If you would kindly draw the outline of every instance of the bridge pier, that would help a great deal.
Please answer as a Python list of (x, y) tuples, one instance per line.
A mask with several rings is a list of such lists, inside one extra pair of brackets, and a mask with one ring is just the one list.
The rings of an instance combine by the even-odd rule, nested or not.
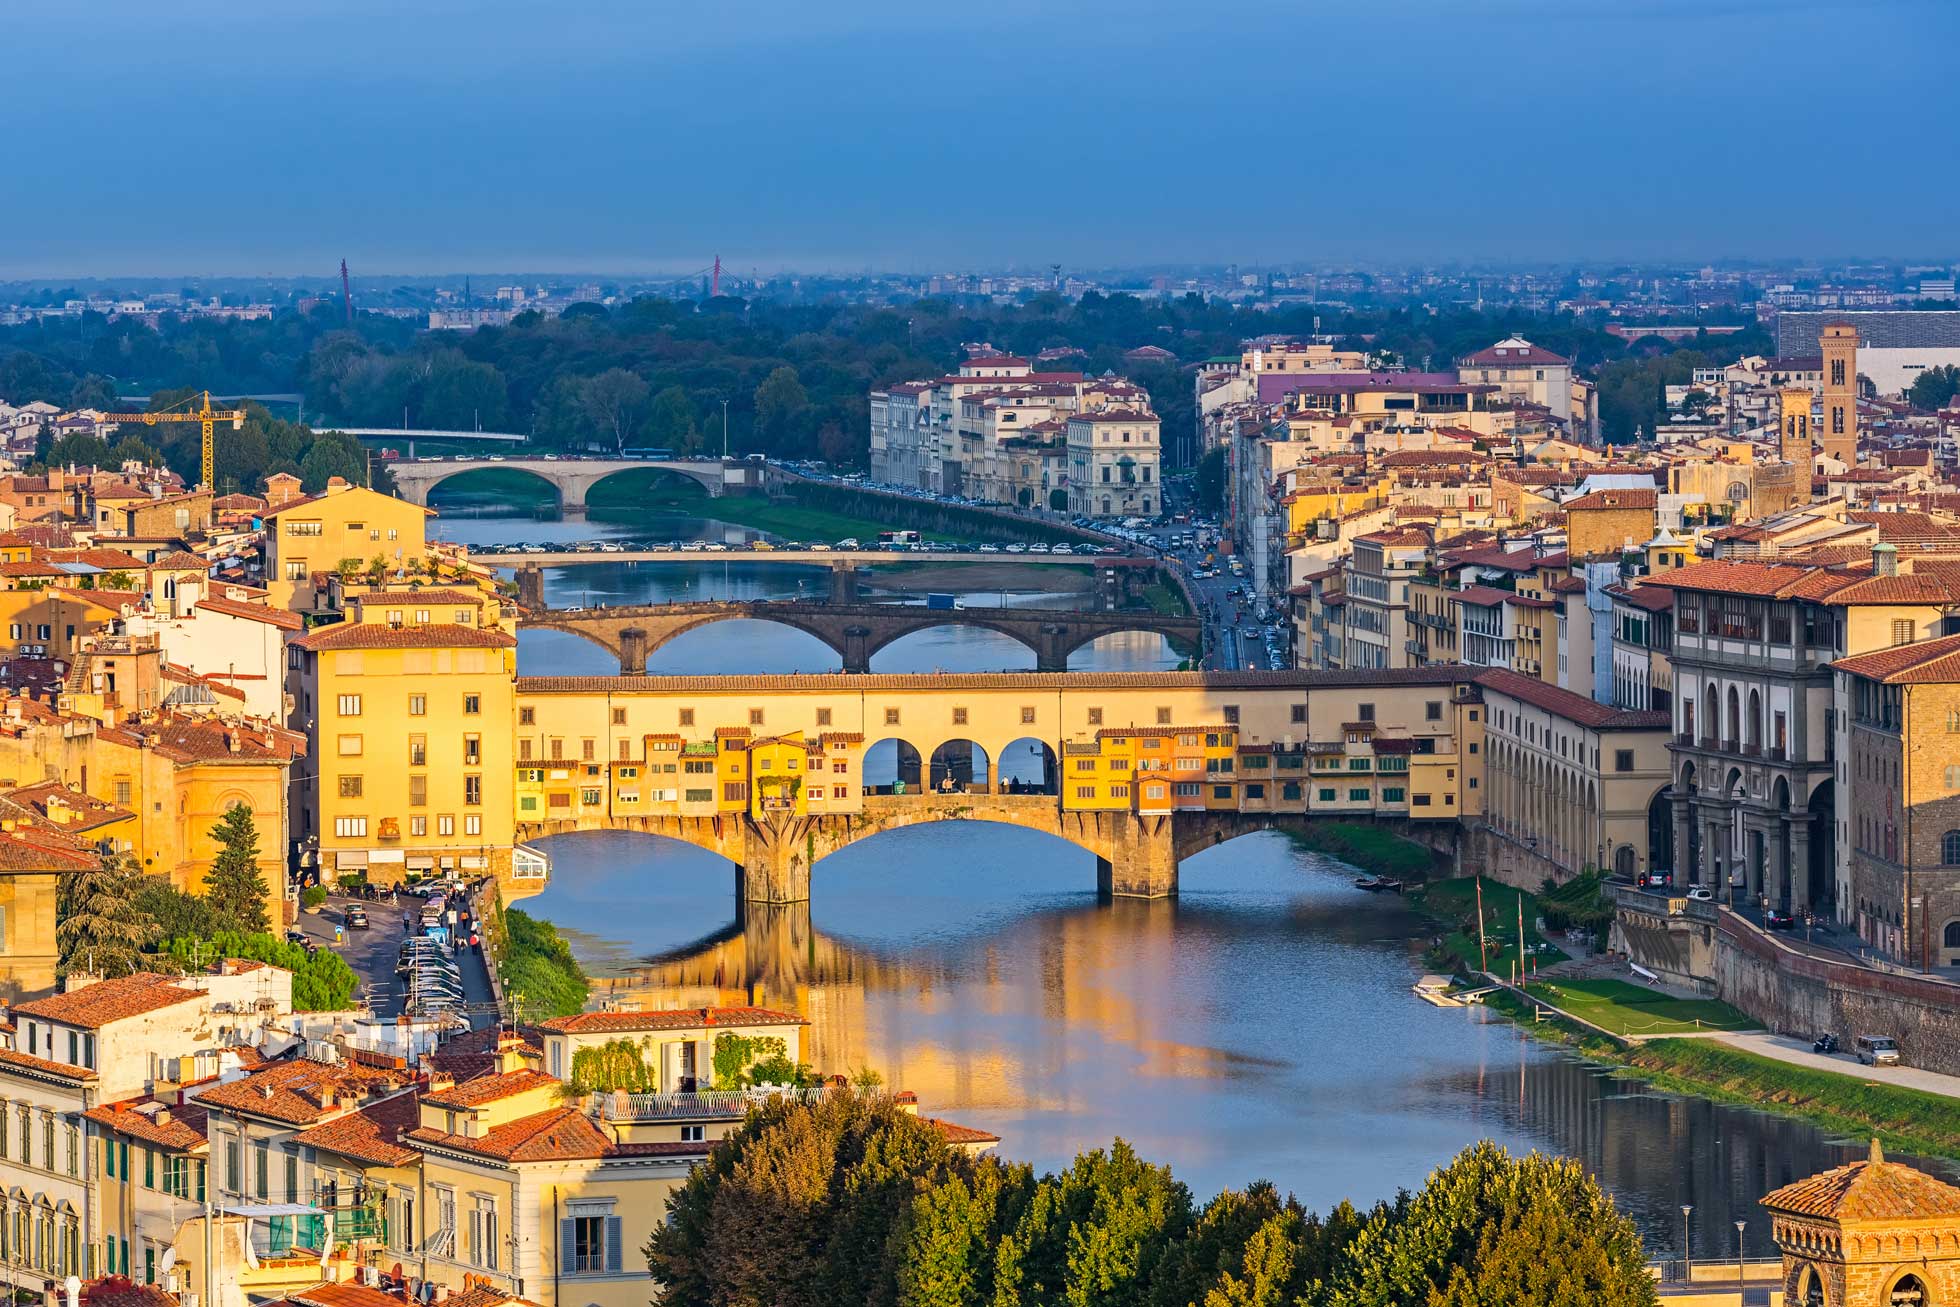
[(648, 632), (638, 626), (626, 628), (620, 632), (620, 673), (624, 676), (643, 676), (646, 671), (648, 648)]
[(1068, 642), (1069, 631), (1067, 627), (1056, 624), (1045, 624), (1040, 627), (1036, 647), (1036, 672), (1066, 672), (1068, 668), (1069, 647)]
[(769, 819), (760, 823), (744, 816), (742, 857), (738, 874), (737, 898), (749, 903), (770, 904), (805, 903), (810, 899), (810, 872), (815, 846), (815, 829), (809, 818)]
[(515, 577), (520, 607), (536, 610), (543, 609), (545, 605), (542, 570), (534, 563), (525, 563), (516, 570)]
[(1104, 897), (1158, 898), (1175, 896), (1178, 891), (1178, 859), (1173, 832), (1174, 817), (1113, 812), (1097, 814), (1098, 822), (1103, 828), (1097, 860), (1098, 894)]
[(860, 602), (859, 575), (854, 563), (833, 563), (831, 571), (830, 602), (834, 604), (855, 604)]
[(871, 630), (863, 625), (852, 625), (845, 628), (843, 641), (840, 650), (843, 672), (853, 674), (868, 674), (869, 668)]

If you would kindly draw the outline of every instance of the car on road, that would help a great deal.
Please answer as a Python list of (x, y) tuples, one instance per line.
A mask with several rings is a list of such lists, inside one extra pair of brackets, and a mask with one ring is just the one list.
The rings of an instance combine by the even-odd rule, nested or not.
[(1855, 1039), (1855, 1050), (1857, 1061), (1862, 1065), (1880, 1066), (1885, 1065), (1899, 1066), (1901, 1060), (1899, 1050), (1895, 1040), (1886, 1036), (1863, 1035)]
[(1796, 924), (1794, 916), (1790, 913), (1777, 910), (1770, 910), (1765, 913), (1765, 926), (1771, 930), (1794, 930)]
[(366, 909), (357, 904), (349, 906), (345, 912), (345, 926), (349, 929), (368, 929), (370, 924)]
[(1695, 886), (1688, 889), (1686, 896), (1689, 900), (1700, 902), (1714, 902), (1714, 893), (1710, 888), (1702, 886)]

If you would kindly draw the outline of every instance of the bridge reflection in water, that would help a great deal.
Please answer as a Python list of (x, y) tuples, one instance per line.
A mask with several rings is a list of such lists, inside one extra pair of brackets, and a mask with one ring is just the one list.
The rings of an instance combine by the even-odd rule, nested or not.
[[(1295, 849), (1278, 834), (1253, 836), (1193, 857), (1179, 900), (1104, 902), (1056, 887), (1081, 884), (1085, 856), (1056, 839), (1010, 828), (944, 824), (898, 830), (835, 855), (818, 905), (745, 905), (731, 923), (726, 898), (701, 892), (710, 856), (683, 846), (597, 831), (552, 840), (556, 879), (534, 910), (565, 925), (587, 966), (616, 972), (597, 993), (650, 1008), (748, 1002), (793, 1010), (812, 1021), (810, 1062), (828, 1072), (869, 1066), (944, 1114), (1003, 1134), (1003, 1154), (1050, 1168), (1118, 1133), (1167, 1162), (1201, 1195), (1265, 1175), (1312, 1207), (1390, 1197), (1478, 1138), (1575, 1156), (1598, 1175), (1660, 1253), (1677, 1246), (1681, 1204), (1693, 1204), (1696, 1255), (1734, 1251), (1733, 1219), (1747, 1220), (1750, 1252), (1767, 1252), (1767, 1222), (1754, 1200), (1778, 1184), (1849, 1160), (1854, 1152), (1807, 1125), (1699, 1100), (1662, 1096), (1555, 1053), (1478, 1009), (1435, 1010), (1408, 994), (1429, 929), (1397, 899), (1353, 890), (1350, 869)], [(683, 931), (717, 917), (725, 924), (682, 943)]]

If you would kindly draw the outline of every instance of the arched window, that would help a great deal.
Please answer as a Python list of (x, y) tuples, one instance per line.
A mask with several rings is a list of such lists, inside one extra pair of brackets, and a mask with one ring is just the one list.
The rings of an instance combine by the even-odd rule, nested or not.
[(1636, 853), (1631, 845), (1622, 845), (1616, 851), (1614, 857), (1614, 869), (1617, 876), (1631, 877), (1636, 871)]
[(1941, 837), (1942, 864), (1949, 866), (1960, 866), (1960, 830), (1948, 830)]
[(1738, 746), (1741, 740), (1741, 715), (1740, 698), (1735, 686), (1730, 686), (1727, 695), (1727, 734), (1724, 741), (1725, 745), (1732, 748)]
[(1802, 1273), (1797, 1301), (1798, 1307), (1826, 1307), (1822, 1276), (1814, 1266), (1806, 1266)]
[(1894, 1284), (1887, 1297), (1888, 1307), (1925, 1307), (1927, 1297), (1924, 1285), (1915, 1275), (1905, 1274)]
[(1960, 919), (1946, 923), (1943, 933), (1943, 947), (1951, 949), (1960, 948)]

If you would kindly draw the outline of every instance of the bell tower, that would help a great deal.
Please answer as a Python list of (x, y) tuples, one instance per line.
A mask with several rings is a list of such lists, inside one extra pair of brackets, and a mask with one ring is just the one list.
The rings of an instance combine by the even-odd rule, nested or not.
[(1855, 327), (1845, 323), (1831, 323), (1823, 328), (1820, 338), (1824, 372), (1822, 425), (1817, 435), (1825, 454), (1842, 461), (1850, 468), (1857, 464), (1857, 354), (1859, 338)]
[(1808, 497), (1808, 483), (1812, 467), (1812, 443), (1811, 420), (1814, 395), (1808, 388), (1786, 388), (1779, 391), (1780, 407), (1780, 431), (1779, 446), (1782, 459), (1797, 466), (1802, 499)]

